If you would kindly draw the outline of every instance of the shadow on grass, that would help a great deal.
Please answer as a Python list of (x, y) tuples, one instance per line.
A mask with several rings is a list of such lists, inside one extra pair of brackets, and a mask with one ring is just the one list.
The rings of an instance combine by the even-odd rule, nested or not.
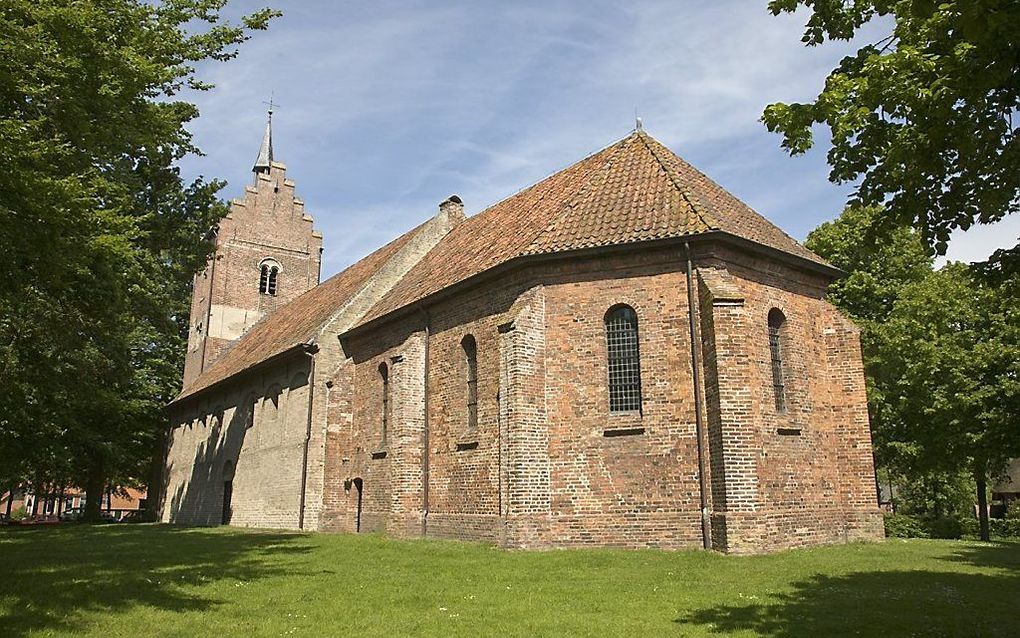
[(947, 567), (947, 572), (936, 569), (866, 571), (834, 576), (818, 575), (791, 584), (789, 590), (762, 597), (761, 602), (726, 603), (707, 609), (693, 611), (676, 619), (676, 623), (710, 633), (728, 634), (740, 631), (762, 635), (786, 637), (845, 635), (926, 636), (1017, 636), (1016, 600), (1020, 600), (1020, 545), (1013, 543), (993, 543), (964, 547), (940, 559), (947, 562), (965, 563), (967, 567)]
[(308, 552), (300, 535), (281, 533), (242, 533), (148, 525), (99, 526), (67, 525), (45, 528), (9, 528), (0, 532), (0, 562), (5, 572), (0, 581), (0, 632), (5, 636), (22, 636), (32, 631), (82, 629), (90, 613), (112, 613), (140, 605), (168, 611), (200, 611), (215, 608), (221, 601), (188, 592), (189, 587), (226, 579), (248, 581), (286, 573), (282, 555)]

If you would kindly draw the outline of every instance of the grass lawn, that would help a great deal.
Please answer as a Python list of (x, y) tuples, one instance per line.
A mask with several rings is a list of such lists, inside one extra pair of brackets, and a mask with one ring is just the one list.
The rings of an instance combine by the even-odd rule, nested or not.
[(0, 530), (0, 635), (202, 636), (431, 635), (556, 635), (636, 636), (729, 634), (790, 636), (875, 635), (1020, 636), (1020, 544), (891, 540), (884, 543), (828, 547), (753, 557), (732, 557), (699, 551), (683, 552), (595, 550), (535, 552), (503, 551), (485, 545), (437, 541), (395, 541), (372, 535), (359, 536), (178, 528), (148, 525), (66, 526)]

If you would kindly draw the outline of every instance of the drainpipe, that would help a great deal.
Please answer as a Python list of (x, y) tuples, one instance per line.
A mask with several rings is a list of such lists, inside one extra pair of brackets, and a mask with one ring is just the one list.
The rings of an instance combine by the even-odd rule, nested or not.
[(707, 461), (704, 437), (705, 433), (705, 426), (702, 406), (703, 398), (701, 375), (700, 349), (698, 343), (698, 336), (695, 315), (695, 303), (693, 269), (689, 243), (685, 241), (687, 294), (688, 300), (689, 330), (690, 334), (692, 371), (694, 389), (697, 446), (698, 454), (700, 498), (703, 545), (705, 549), (712, 550), (710, 514), (708, 508), (708, 486), (705, 479), (707, 472)]
[(304, 525), (306, 500), (307, 468), (309, 448), (312, 429), (313, 404), (314, 390), (315, 352), (307, 352), (309, 358), (310, 366), (307, 383), (308, 387), (308, 397), (306, 433), (303, 446), (302, 465), (301, 485), (298, 528), (303, 531)]
[(424, 318), (424, 351), (423, 355), (424, 361), (424, 413), (422, 441), (422, 468), (423, 474), (422, 495), (422, 537), (427, 536), (427, 522), (429, 510), (429, 474), (430, 470), (429, 447), (429, 360), (430, 356), (429, 349), (431, 329), (430, 324), (430, 317), (425, 307), (420, 308)]

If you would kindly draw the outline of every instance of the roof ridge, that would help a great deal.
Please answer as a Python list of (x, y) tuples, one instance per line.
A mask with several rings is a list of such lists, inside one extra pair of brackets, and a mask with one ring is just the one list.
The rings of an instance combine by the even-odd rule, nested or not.
[[(584, 182), (571, 196), (567, 202), (563, 205), (561, 211), (557, 214), (535, 235), (527, 246), (519, 252), (518, 256), (530, 254), (536, 250), (536, 241), (567, 215), (574, 207), (580, 198), (594, 186), (593, 177), (601, 171), (599, 169), (610, 166), (624, 147), (626, 142), (634, 135), (631, 134), (589, 156), (586, 160), (599, 153), (613, 149), (601, 167), (589, 169), (589, 174), (585, 175)], [(601, 170), (604, 176), (603, 181), (608, 178), (608, 171)]]
[(718, 223), (714, 224), (709, 221), (706, 217), (706, 212), (699, 199), (694, 196), (687, 187), (680, 183), (668, 166), (662, 160), (648, 141), (649, 135), (643, 131), (637, 131), (637, 135), (657, 163), (661, 166), (667, 177), (674, 185), (686, 201), (691, 205), (692, 209), (699, 220), (708, 228), (712, 230), (718, 230), (720, 227)]

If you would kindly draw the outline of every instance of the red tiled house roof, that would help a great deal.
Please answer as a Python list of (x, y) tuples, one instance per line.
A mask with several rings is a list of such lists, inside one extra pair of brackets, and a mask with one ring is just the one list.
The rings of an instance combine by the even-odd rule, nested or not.
[(826, 262), (644, 132), (638, 131), (564, 170), (466, 220), (447, 235), (387, 293), (365, 317), (361, 324), (366, 324), (496, 266), (526, 256), (673, 238), (720, 231), (794, 256), (831, 270)]

